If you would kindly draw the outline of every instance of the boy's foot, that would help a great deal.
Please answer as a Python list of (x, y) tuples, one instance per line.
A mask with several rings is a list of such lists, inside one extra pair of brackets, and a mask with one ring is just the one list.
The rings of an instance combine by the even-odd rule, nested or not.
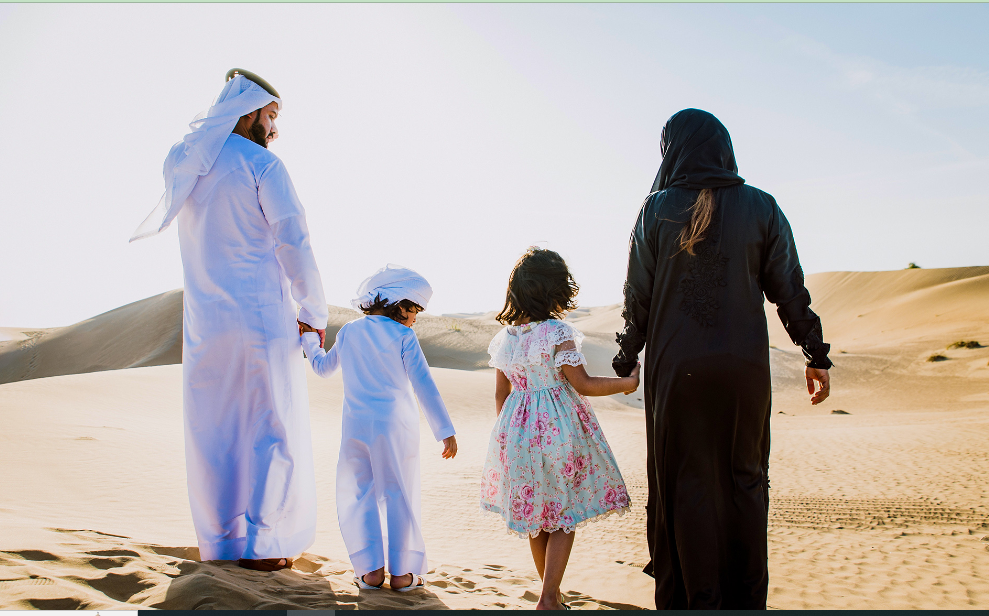
[(366, 574), (359, 577), (355, 575), (354, 578), (354, 582), (361, 590), (382, 589), (384, 582), (383, 576), (381, 582), (376, 585), (368, 582), (366, 578), (368, 574)]
[(400, 592), (406, 592), (425, 587), (425, 580), (419, 575), (410, 573), (399, 576), (392, 576), (390, 582), (390, 587), (394, 590)]
[(291, 569), (293, 563), (293, 559), (283, 558), (270, 558), (268, 559), (238, 559), (238, 566), (248, 569), (267, 572), (276, 571), (284, 569)]

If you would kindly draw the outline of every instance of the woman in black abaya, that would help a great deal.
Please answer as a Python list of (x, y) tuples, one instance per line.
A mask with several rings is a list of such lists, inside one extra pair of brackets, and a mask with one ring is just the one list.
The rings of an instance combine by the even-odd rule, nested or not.
[(647, 531), (651, 560), (645, 571), (656, 579), (656, 608), (765, 608), (768, 588), (767, 542), (769, 430), (771, 399), (769, 344), (763, 296), (778, 307), (777, 313), (793, 342), (801, 347), (807, 360), (806, 378), (813, 405), (829, 396), (829, 345), (824, 344), (820, 319), (812, 310), (789, 224), (771, 195), (746, 185), (739, 177), (729, 134), (713, 114), (689, 108), (672, 116), (664, 126), (661, 147), (664, 160), (632, 233), (624, 306), (625, 330), (617, 337), (621, 350), (613, 362), (617, 375), (628, 375), (645, 345), (643, 368), (646, 407), (648, 483)]

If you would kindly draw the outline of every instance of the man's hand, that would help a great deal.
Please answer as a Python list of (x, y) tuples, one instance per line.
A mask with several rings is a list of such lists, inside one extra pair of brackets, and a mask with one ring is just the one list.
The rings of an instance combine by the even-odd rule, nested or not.
[(451, 436), (443, 439), (444, 449), (442, 453), (442, 458), (446, 459), (450, 459), (455, 457), (457, 453), (457, 442), (455, 436)]
[(302, 334), (309, 332), (313, 332), (318, 334), (320, 339), (320, 347), (323, 347), (325, 343), (325, 329), (316, 329), (305, 323), (301, 321), (297, 321), (299, 328), (299, 335), (302, 336)]
[[(805, 375), (808, 392), (812, 396), (811, 401), (812, 405), (816, 405), (828, 398), (830, 391), (830, 379), (828, 370), (808, 367), (805, 370)], [(815, 392), (815, 381), (819, 383), (819, 389)]]

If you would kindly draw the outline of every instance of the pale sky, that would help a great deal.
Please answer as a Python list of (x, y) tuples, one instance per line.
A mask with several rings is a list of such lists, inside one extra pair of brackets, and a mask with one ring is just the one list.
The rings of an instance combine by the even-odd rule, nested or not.
[(792, 224), (805, 272), (900, 269), (912, 261), (926, 267), (989, 265), (989, 4), (747, 4), (415, 5), (47, 4), (0, 6), (0, 221), (0, 326), (63, 326), (183, 284), (176, 229), (129, 245), (126, 240), (161, 198), (163, 157), (219, 92), (227, 69), (237, 66), (259, 73), (281, 92), (285, 105), (272, 151), (284, 160), (304, 204), (329, 304), (347, 305), (360, 281), (389, 261), (419, 270), (434, 286), (431, 314), (500, 309), (511, 266), (528, 245), (540, 244), (564, 255), (581, 287), (579, 302), (587, 307), (620, 302), (631, 226), (661, 162), (658, 136), (668, 116), (685, 107), (699, 107), (717, 115), (731, 132), (741, 177), (775, 196)]

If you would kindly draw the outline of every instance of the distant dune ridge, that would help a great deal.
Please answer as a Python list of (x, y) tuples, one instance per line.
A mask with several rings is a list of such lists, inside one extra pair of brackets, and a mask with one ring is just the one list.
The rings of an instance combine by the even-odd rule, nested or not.
[[(986, 337), (989, 330), (989, 267), (968, 267), (936, 269), (912, 269), (884, 272), (835, 272), (810, 275), (806, 280), (813, 299), (812, 308), (822, 316), (826, 340), (833, 345), (877, 349), (896, 347), (905, 343), (914, 344), (979, 333)], [(769, 318), (772, 336), (781, 347), (787, 339), (778, 318)]]
[[(0, 384), (52, 376), (181, 363), (182, 335), (182, 290), (174, 290), (127, 305), (67, 327), (43, 329), (6, 328), (5, 335), (14, 340), (0, 340)], [(463, 318), (421, 314), (415, 328), (428, 361), (432, 367), (471, 370), (488, 369), (488, 343), (503, 326), (496, 322), (491, 313), (482, 317)], [(614, 333), (600, 332), (590, 329), (588, 333), (587, 350), (595, 368), (607, 369), (617, 348), (613, 341)], [(326, 347), (331, 347), (336, 334), (344, 324), (361, 316), (357, 310), (330, 306)], [(620, 315), (620, 306), (579, 310), (573, 320), (581, 327), (584, 314)]]
[[(880, 272), (835, 272), (810, 275), (806, 281), (814, 301), (812, 306), (823, 319), (826, 340), (838, 350), (899, 348), (962, 336), (989, 335), (989, 266)], [(0, 383), (69, 374), (180, 363), (182, 338), (182, 290), (174, 290), (121, 307), (67, 327), (43, 329), (2, 328), (0, 339)], [(498, 311), (468, 316), (445, 316), (421, 315), (415, 328), (430, 366), (466, 370), (487, 369), (487, 344), (502, 326), (493, 319)], [(618, 348), (613, 338), (623, 325), (620, 304), (579, 309), (567, 317), (587, 336), (586, 345), (591, 372), (608, 373), (611, 359)], [(326, 347), (330, 347), (341, 325), (360, 316), (359, 311), (331, 306)], [(795, 351), (770, 304), (766, 306), (772, 344), (779, 350)]]
[[(526, 542), (507, 535), (499, 517), (478, 511), (478, 479), (495, 415), (494, 382), (485, 349), (500, 326), (491, 313), (420, 317), (415, 329), (458, 431), (459, 453), (454, 461), (442, 461), (426, 426), (421, 429), (423, 526), (431, 567), (427, 589), (406, 594), (355, 589), (335, 516), (334, 483), (340, 435), (342, 379), (320, 379), (307, 371), (315, 456), (319, 523), (316, 541), (293, 570), (267, 574), (243, 570), (230, 563), (200, 563), (188, 507), (184, 465), (181, 376), (182, 291), (176, 290), (130, 304), (68, 327), (44, 329), (0, 328), (0, 467), (5, 468), (0, 529), (0, 609), (115, 609), (504, 608), (532, 608), (540, 588)], [(770, 533), (770, 606), (780, 608), (989, 608), (989, 387), (989, 267), (882, 272), (839, 272), (811, 275), (806, 280), (832, 349), (834, 389), (831, 398), (816, 408), (807, 403), (800, 350), (789, 341), (771, 306), (767, 305), (773, 385)], [(646, 493), (645, 439), (640, 392), (591, 401), (625, 478), (633, 504), (632, 513), (581, 528), (563, 586), (566, 600), (577, 609), (652, 607), (653, 580), (640, 572), (647, 559), (643, 509)], [(591, 374), (609, 375), (621, 306), (580, 308), (568, 317), (586, 336), (584, 348)], [(357, 311), (331, 306), (326, 346)]]
[(0, 383), (4, 383), (46, 377), (118, 369), (181, 363), (182, 333), (182, 290), (174, 290), (133, 303), (66, 327), (35, 330), (20, 330), (23, 339), (0, 342)]

